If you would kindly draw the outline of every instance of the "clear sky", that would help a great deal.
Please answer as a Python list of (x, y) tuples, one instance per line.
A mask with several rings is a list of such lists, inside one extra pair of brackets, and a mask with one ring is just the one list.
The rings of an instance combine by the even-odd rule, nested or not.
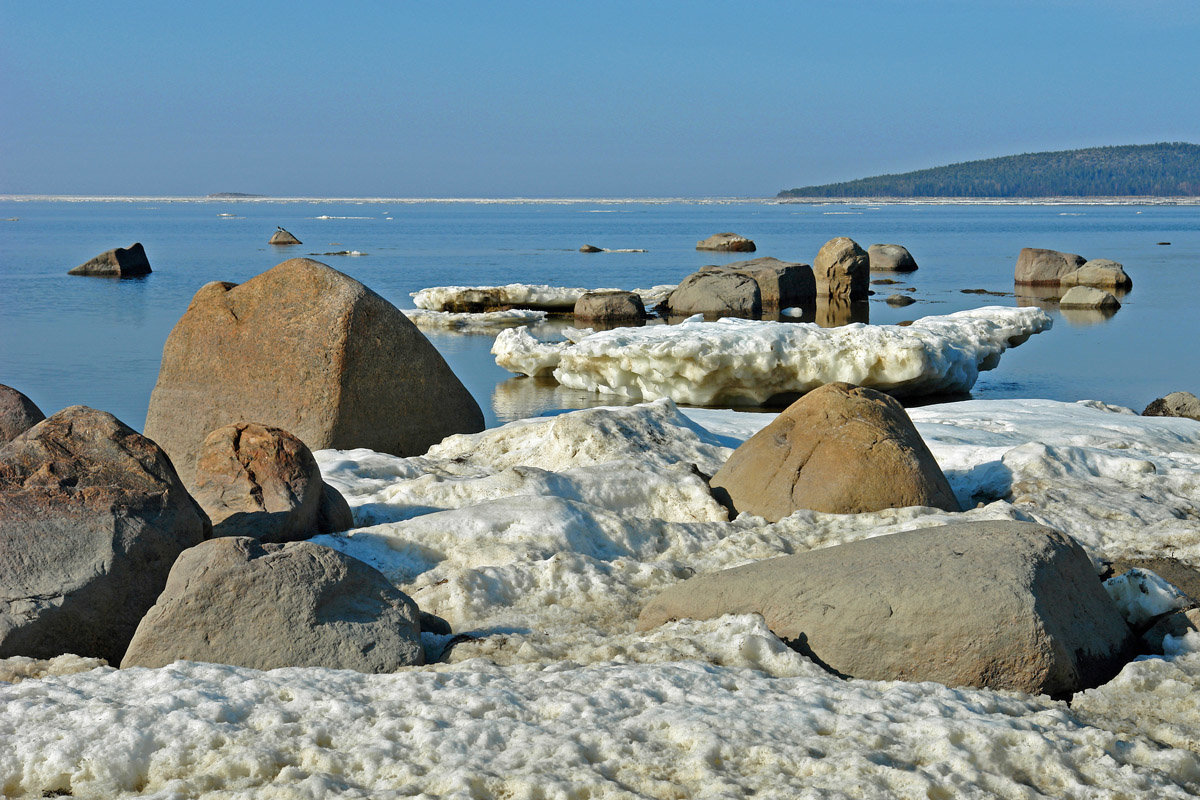
[(200, 195), (224, 191), (306, 196), (637, 196), (772, 195), (780, 189), (1008, 154), (1110, 144), (1200, 140), (1200, 0), (1107, 0), (818, 2), (336, 2), (153, 2), (59, 3), (0, 0), (0, 193)]

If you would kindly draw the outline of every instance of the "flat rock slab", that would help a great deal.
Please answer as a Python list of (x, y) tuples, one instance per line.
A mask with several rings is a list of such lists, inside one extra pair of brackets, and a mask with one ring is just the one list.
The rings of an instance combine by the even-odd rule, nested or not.
[(162, 590), (173, 562), (180, 552), (203, 541), (211, 532), (208, 518), (186, 491), (166, 455), (156, 444), (105, 412), (75, 405), (53, 415), (0, 448), (0, 657), (17, 655), (44, 658), (70, 653), (118, 662), (141, 618)]
[(1119, 309), (1121, 304), (1115, 296), (1108, 292), (1101, 289), (1083, 285), (1074, 285), (1064, 293), (1059, 302), (1060, 308), (1106, 309), (1111, 310)]
[(1067, 535), (1029, 523), (1004, 521), (959, 524), (894, 534), (760, 562), (690, 579), (665, 591), (647, 605), (638, 619), (638, 630), (647, 630), (677, 618), (708, 619), (728, 614), (760, 613), (774, 634), (829, 669), (844, 676), (875, 680), (936, 681), (949, 686), (972, 686), (1062, 696), (1106, 682), (1121, 668), (1134, 641), (1130, 630), (1102, 586), (1082, 548)]
[(135, 277), (148, 274), (152, 271), (143, 247), (141, 243), (135, 243), (128, 248), (116, 248), (105, 252), (87, 262), (69, 270), (68, 275), (100, 277)]
[(415, 603), (375, 569), (342, 553), (308, 542), (265, 544), (243, 536), (210, 540), (181, 554), (172, 569), (164, 591), (139, 625), (120, 667), (161, 667), (179, 660), (213, 662), (266, 670), (291, 666), (348, 669), (369, 673), (384, 673), (425, 662), (420, 640), (419, 611)]

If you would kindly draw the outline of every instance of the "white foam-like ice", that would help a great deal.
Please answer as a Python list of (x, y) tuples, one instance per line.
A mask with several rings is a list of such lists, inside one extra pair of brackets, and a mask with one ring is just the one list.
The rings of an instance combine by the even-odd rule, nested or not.
[(538, 341), (523, 327), (501, 332), (491, 350), (500, 366), (526, 376), (551, 375), (564, 386), (641, 400), (668, 397), (678, 402), (701, 406), (719, 403), (761, 404), (775, 395), (805, 392), (829, 382), (846, 381), (903, 396), (970, 391), (980, 371), (995, 368), (1003, 351), (1050, 327), (1052, 319), (1040, 309), (989, 307), (920, 319), (909, 326), (875, 326), (858, 323), (836, 328), (822, 328), (814, 324), (727, 319), (712, 323), (692, 318), (678, 325), (615, 329), (556, 343)]
[(520, 325), (533, 325), (544, 321), (548, 315), (545, 310), (525, 309), (510, 309), (498, 311), (475, 313), (434, 311), (422, 309), (400, 309), (419, 328), (434, 330), (451, 330), (469, 333), (493, 333), (502, 328)]
[[(613, 289), (594, 289), (516, 283), (500, 286), (446, 286), (426, 288), (410, 294), (417, 308), (440, 312), (459, 301), (468, 293), (486, 292), (498, 298), (499, 303), (520, 308), (541, 309), (551, 311), (570, 311), (583, 294), (594, 291), (617, 291)], [(659, 285), (646, 289), (634, 289), (648, 308), (658, 304), (674, 289), (675, 285)]]

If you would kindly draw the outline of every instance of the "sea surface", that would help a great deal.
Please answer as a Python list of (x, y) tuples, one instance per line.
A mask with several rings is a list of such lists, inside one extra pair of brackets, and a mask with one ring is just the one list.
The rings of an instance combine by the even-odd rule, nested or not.
[[(1004, 354), (998, 369), (983, 374), (970, 396), (983, 399), (1034, 397), (1063, 400), (1096, 399), (1140, 409), (1155, 398), (1174, 390), (1200, 391), (1196, 354), (1200, 325), (1195, 299), (1200, 268), (1200, 206), (1153, 201), (1134, 203), (931, 204), (847, 202), (783, 204), (767, 200), (203, 200), (170, 198), (36, 199), (0, 197), (0, 382), (20, 388), (48, 414), (78, 402), (109, 411), (136, 429), (142, 427), (166, 337), (198, 288), (213, 280), (242, 282), (287, 258), (310, 254), (359, 280), (400, 307), (413, 307), (410, 293), (427, 286), (526, 283), (627, 289), (677, 282), (702, 265), (742, 260), (747, 255), (697, 252), (695, 242), (719, 231), (734, 231), (758, 242), (757, 255), (811, 263), (823, 242), (847, 235), (864, 246), (885, 241), (906, 245), (921, 267), (915, 274), (893, 276), (900, 286), (878, 286), (869, 306), (871, 323), (887, 324), (987, 305), (1017, 305), (1012, 278), (1017, 253), (1026, 245), (1121, 261), (1135, 283), (1115, 316), (1080, 312), (1066, 317), (1050, 303), (1055, 328)], [(514, 377), (494, 364), (487, 335), (427, 333), (480, 403), (490, 425), (554, 410), (620, 402), (616, 398), (557, 389), (549, 382)], [(141, 241), (155, 272), (146, 278), (115, 280), (67, 276), (68, 270), (105, 250)], [(292, 231), (304, 245), (280, 248), (266, 244), (277, 225)], [(898, 310), (883, 303), (888, 294), (910, 286), (918, 303)], [(581, 244), (646, 252), (582, 254)], [(1000, 294), (966, 294), (963, 289), (983, 289)], [(365, 255), (321, 255), (353, 250)]]

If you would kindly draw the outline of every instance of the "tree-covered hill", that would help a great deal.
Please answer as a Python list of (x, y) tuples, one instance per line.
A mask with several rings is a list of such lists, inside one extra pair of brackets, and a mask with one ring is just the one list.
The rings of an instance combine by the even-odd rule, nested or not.
[(1200, 196), (1200, 145), (1185, 143), (1160, 143), (1156, 144), (1115, 146), (1026, 154), (966, 162), (905, 173), (877, 176), (840, 183), (802, 187), (779, 192), (781, 198), (810, 197), (981, 197)]

